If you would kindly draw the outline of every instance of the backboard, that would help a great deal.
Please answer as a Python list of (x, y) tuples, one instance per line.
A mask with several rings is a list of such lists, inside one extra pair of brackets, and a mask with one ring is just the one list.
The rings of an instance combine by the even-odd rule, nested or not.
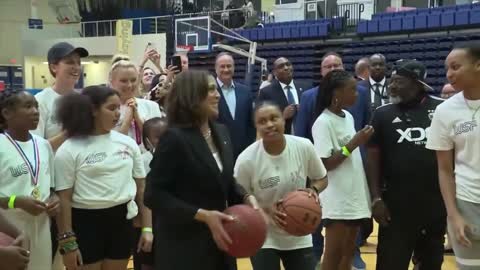
[(197, 52), (207, 52), (211, 50), (211, 22), (209, 16), (203, 16), (205, 17), (182, 18), (175, 20), (175, 48), (176, 52), (186, 52), (190, 51)]

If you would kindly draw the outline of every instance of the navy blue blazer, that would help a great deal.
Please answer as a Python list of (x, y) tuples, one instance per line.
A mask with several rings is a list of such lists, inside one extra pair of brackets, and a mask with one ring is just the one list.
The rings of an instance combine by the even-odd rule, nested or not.
[[(288, 101), (279, 82), (275, 79), (271, 84), (260, 90), (257, 100), (260, 102), (263, 101), (269, 101), (274, 103), (278, 105), (282, 112), (288, 105)], [(307, 89), (304, 84), (300, 83), (302, 82), (293, 81), (300, 103), (302, 95), (303, 90)], [(293, 118), (286, 120), (285, 125), (285, 134), (291, 134), (291, 129)], [(296, 114), (294, 117), (297, 118)]]
[(233, 147), (234, 161), (242, 151), (252, 143), (254, 142), (256, 133), (253, 122), (253, 95), (251, 90), (246, 86), (240, 83), (234, 82), (235, 88), (236, 104), (235, 115), (235, 119), (233, 119), (226, 102), (223, 93), (218, 84), (217, 85), (217, 89), (221, 96), (219, 104), (219, 115), (216, 121), (226, 126), (229, 132)]

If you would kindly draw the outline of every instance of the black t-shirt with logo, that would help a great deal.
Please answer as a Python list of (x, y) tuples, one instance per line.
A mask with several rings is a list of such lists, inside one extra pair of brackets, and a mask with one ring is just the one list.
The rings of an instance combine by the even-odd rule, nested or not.
[(446, 215), (444, 206), (439, 187), (436, 156), (435, 152), (426, 148), (427, 134), (435, 109), (444, 100), (429, 96), (425, 96), (420, 102), (412, 106), (389, 104), (378, 108), (374, 113), (372, 120), (372, 125), (375, 131), (369, 143), (369, 147), (377, 147), (380, 152), (381, 177), (385, 190), (382, 196), (394, 217), (415, 218), (421, 220), (432, 220)]

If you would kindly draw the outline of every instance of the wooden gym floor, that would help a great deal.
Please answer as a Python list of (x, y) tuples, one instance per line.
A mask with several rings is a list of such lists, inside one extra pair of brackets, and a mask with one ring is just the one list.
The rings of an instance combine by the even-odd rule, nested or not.
[[(361, 248), (362, 257), (366, 264), (367, 265), (366, 270), (375, 270), (376, 257), (377, 235), (378, 229), (376, 223), (374, 231), (368, 240), (367, 244)], [(457, 268), (455, 264), (455, 259), (453, 255), (445, 255), (442, 270), (456, 270)], [(249, 259), (245, 258), (246, 259), (237, 259), (238, 265), (238, 270), (253, 270)], [(133, 269), (133, 263), (131, 260), (129, 264), (129, 269)], [(413, 266), (411, 264), (410, 269), (413, 269)]]

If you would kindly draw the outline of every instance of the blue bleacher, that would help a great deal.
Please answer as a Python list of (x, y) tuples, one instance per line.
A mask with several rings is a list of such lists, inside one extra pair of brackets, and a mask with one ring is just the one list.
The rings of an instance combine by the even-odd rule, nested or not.
[(371, 21), (360, 21), (357, 27), (357, 34), (362, 35), (374, 35), (379, 33), (383, 34), (414, 31), (419, 32), (434, 30), (453, 29), (469, 27), (475, 27), (480, 25), (480, 3), (476, 4), (471, 4), (444, 6), (435, 8), (422, 8), (414, 10), (395, 12), (388, 12), (373, 14)]

